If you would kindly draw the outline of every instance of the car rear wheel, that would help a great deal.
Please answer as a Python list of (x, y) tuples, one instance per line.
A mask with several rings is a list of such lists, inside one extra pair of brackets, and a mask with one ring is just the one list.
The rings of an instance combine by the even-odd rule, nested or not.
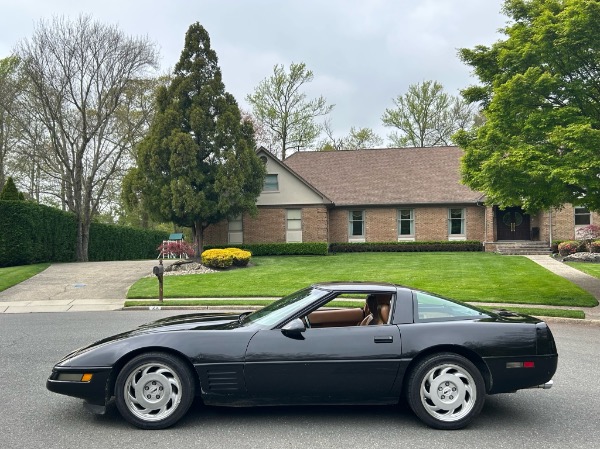
[(446, 430), (458, 429), (466, 426), (479, 414), (485, 401), (485, 385), (481, 374), (475, 365), (465, 358), (456, 354), (448, 353), (442, 353), (433, 355), (421, 361), (410, 374), (407, 387), (407, 397), (410, 407), (419, 418), (428, 425), (434, 428)]
[(189, 369), (180, 359), (169, 354), (159, 353), (148, 353), (137, 356), (126, 364), (117, 377), (115, 389), (116, 404), (119, 411), (126, 420), (137, 427), (145, 429), (160, 429), (168, 427), (176, 423), (187, 411), (193, 402), (195, 385)]

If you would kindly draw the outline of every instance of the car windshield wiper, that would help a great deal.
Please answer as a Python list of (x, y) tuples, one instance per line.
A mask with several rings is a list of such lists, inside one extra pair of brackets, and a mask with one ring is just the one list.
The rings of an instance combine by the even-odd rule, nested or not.
[(247, 311), (249, 312), (245, 312), (239, 315), (238, 320), (239, 323), (241, 324), (246, 317), (253, 312)]

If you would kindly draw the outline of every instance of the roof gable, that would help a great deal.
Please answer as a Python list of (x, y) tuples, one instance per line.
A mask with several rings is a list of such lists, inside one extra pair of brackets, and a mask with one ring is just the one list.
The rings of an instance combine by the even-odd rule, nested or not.
[(331, 204), (331, 200), (296, 173), (290, 167), (283, 163), (275, 156), (267, 150), (261, 147), (257, 151), (257, 155), (266, 161), (267, 174), (277, 174), (279, 189), (276, 191), (262, 191), (257, 201), (257, 205), (262, 206), (269, 206), (321, 204)]
[(319, 189), (338, 206), (355, 205), (430, 204), (443, 204), (476, 203), (482, 199), (482, 193), (474, 191), (460, 182), (460, 161), (463, 151), (457, 147), (430, 147), (420, 148), (361, 150), (318, 152), (297, 152), (285, 160), (285, 164), (312, 185)]

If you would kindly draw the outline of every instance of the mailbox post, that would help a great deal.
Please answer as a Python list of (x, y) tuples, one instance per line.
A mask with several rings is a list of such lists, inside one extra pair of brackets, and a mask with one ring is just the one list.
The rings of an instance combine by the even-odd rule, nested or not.
[(163, 277), (164, 269), (162, 255), (159, 260), (159, 265), (153, 267), (153, 274), (157, 276), (159, 283), (159, 302), (163, 302)]

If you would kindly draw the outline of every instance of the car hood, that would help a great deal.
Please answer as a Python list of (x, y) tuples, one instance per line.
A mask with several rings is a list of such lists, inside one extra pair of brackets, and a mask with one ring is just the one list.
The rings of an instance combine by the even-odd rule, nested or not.
[(61, 363), (76, 356), (80, 355), (89, 351), (126, 338), (140, 336), (145, 334), (167, 332), (190, 331), (215, 330), (231, 330), (241, 327), (240, 323), (238, 319), (241, 314), (232, 312), (225, 312), (221, 313), (200, 313), (174, 316), (162, 319), (142, 325), (134, 329), (102, 339), (80, 348), (66, 355), (61, 361)]
[(234, 328), (239, 326), (238, 318), (241, 314), (233, 312), (223, 312), (219, 313), (200, 313), (172, 316), (141, 325), (137, 328), (128, 332), (134, 334), (148, 332), (157, 332), (181, 330), (223, 329)]

